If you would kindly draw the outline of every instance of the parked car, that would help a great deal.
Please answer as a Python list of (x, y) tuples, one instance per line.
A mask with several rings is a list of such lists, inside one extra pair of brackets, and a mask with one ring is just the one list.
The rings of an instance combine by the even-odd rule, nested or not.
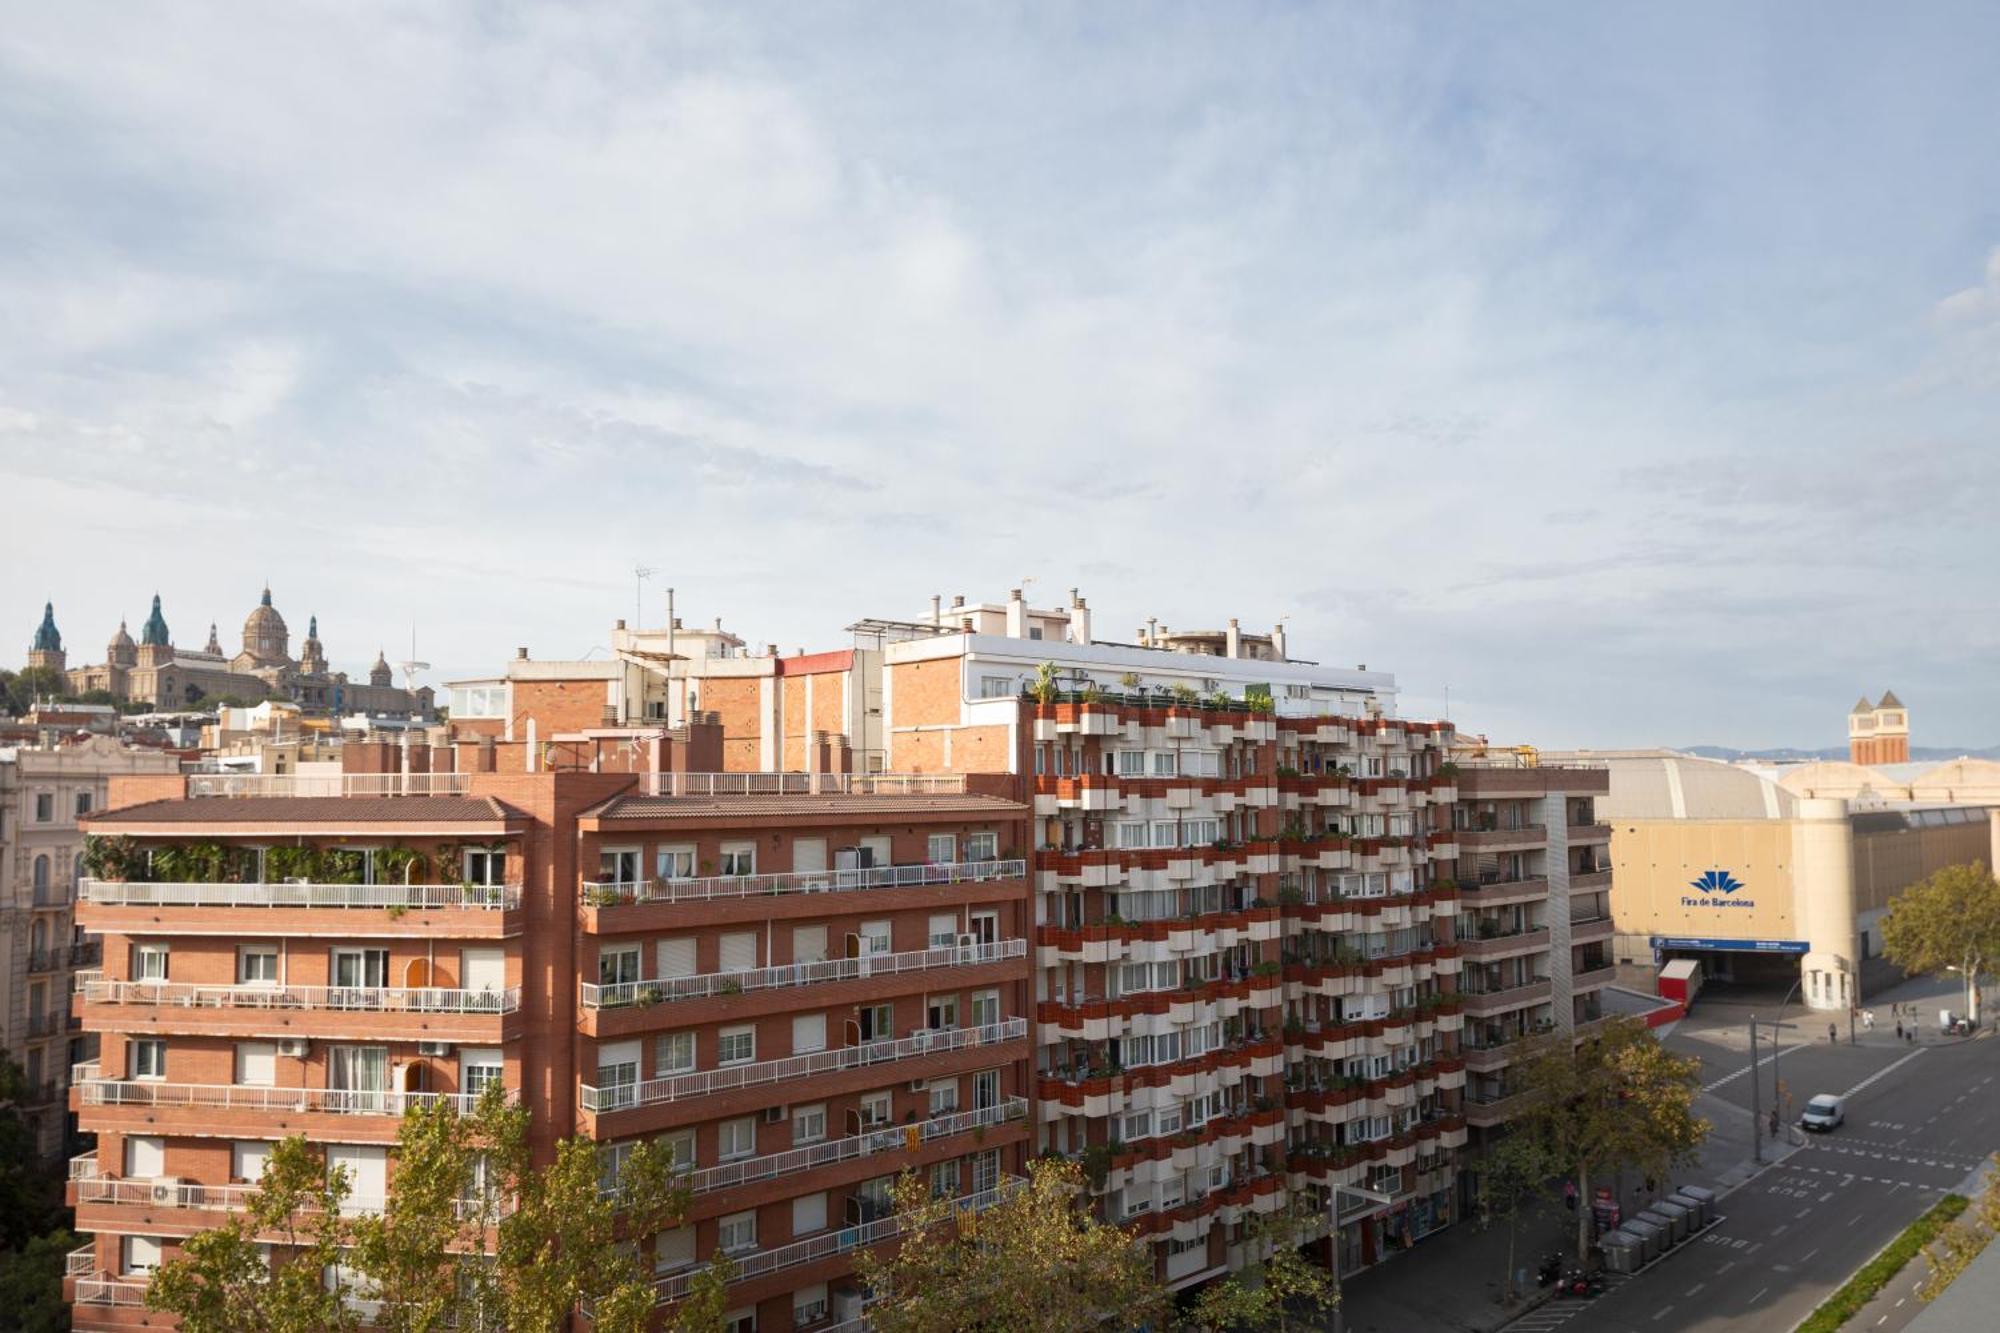
[(1844, 1104), (1839, 1097), (1827, 1094), (1815, 1095), (1807, 1104), (1800, 1121), (1802, 1127), (1807, 1130), (1829, 1131), (1839, 1126), (1844, 1121)]

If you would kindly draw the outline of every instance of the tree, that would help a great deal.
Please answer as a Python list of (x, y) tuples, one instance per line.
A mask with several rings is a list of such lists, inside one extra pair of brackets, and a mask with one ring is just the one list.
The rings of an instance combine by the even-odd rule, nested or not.
[[(145, 1295), (147, 1309), (177, 1316), (183, 1333), (348, 1333), (360, 1325), (349, 1301), (354, 1289), (341, 1277), (329, 1285), (322, 1275), (339, 1273), (346, 1228), (341, 1213), (351, 1191), (345, 1169), (331, 1169), (303, 1137), (295, 1136), (276, 1142), (245, 1210), (219, 1227), (196, 1233), (156, 1270)], [(282, 1237), (268, 1259), (260, 1238), (268, 1233)]]
[(1479, 1197), (1488, 1222), (1501, 1219), (1507, 1227), (1508, 1243), (1503, 1289), (1508, 1298), (1513, 1298), (1517, 1226), (1522, 1209), (1541, 1194), (1551, 1177), (1567, 1171), (1566, 1166), (1553, 1158), (1544, 1136), (1516, 1131), (1506, 1133), (1485, 1152), (1479, 1164)]
[(662, 1333), (715, 1333), (724, 1327), (724, 1319), (730, 1305), (728, 1290), (736, 1275), (736, 1266), (727, 1255), (719, 1252), (691, 1281), (689, 1294), (676, 1305), (666, 1321)]
[(62, 1296), (66, 1253), (78, 1244), (78, 1238), (65, 1228), (33, 1237), (22, 1250), (0, 1250), (0, 1310), (4, 1310), (11, 1322), (6, 1326), (20, 1333), (66, 1333), (70, 1328), (69, 1309)]
[(1926, 973), (1958, 968), (1964, 986), (1966, 1015), (1976, 1021), (1979, 1006), (1977, 983), (1979, 971), (2000, 953), (2000, 884), (1982, 863), (1946, 867), (1892, 898), (1882, 924), (1885, 954), (1908, 973)]
[[(1962, 1273), (2000, 1231), (2000, 1169), (1987, 1175), (1982, 1191), (1973, 1208), (1948, 1224), (1924, 1250), (1930, 1271), (1918, 1288), (1918, 1295), (1926, 1302), (1932, 1301)], [(2000, 1167), (2000, 1154), (1991, 1159)]]
[(1250, 1228), (1250, 1243), (1257, 1252), (1269, 1247), (1268, 1255), (1252, 1266), (1206, 1288), (1193, 1307), (1195, 1327), (1220, 1333), (1285, 1333), (1292, 1329), (1318, 1329), (1338, 1304), (1338, 1291), (1330, 1274), (1299, 1251), (1299, 1237), (1313, 1217), (1296, 1203), (1291, 1209), (1257, 1219)]
[(1155, 1278), (1150, 1247), (1137, 1243), (1132, 1232), (1101, 1223), (1089, 1211), (1082, 1173), (1073, 1162), (1044, 1157), (1030, 1164), (1028, 1179), (980, 1214), (961, 1210), (955, 1200), (933, 1198), (925, 1180), (909, 1172), (893, 1188), (894, 1209), (905, 1219), (894, 1253), (885, 1258), (865, 1248), (856, 1255), (857, 1275), (878, 1297), (868, 1316), (878, 1333), (1096, 1333), (1111, 1316), (1125, 1327), (1164, 1323), (1169, 1301)]
[(1526, 1108), (1515, 1124), (1513, 1134), (1533, 1136), (1554, 1165), (1574, 1179), (1578, 1198), (1576, 1252), (1580, 1262), (1588, 1257), (1592, 1179), (1624, 1167), (1633, 1167), (1656, 1177), (1692, 1157), (1711, 1127), (1692, 1110), (1699, 1083), (1699, 1062), (1667, 1052), (1640, 1019), (1613, 1015), (1598, 1032), (1575, 1044), (1567, 1034), (1555, 1034), (1531, 1051), (1519, 1068)]
[(63, 699), (70, 696), (68, 681), (63, 672), (45, 666), (26, 668), (15, 674), (10, 688), (16, 713), (25, 712), (40, 697)]

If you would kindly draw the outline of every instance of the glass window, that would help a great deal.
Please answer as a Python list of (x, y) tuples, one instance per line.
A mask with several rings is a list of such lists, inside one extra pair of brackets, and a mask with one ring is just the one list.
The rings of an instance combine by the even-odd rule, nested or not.
[(731, 1253), (754, 1249), (757, 1243), (756, 1212), (751, 1210), (722, 1217), (718, 1225), (718, 1249)]
[(959, 1192), (959, 1162), (955, 1159), (934, 1163), (930, 1172), (930, 1185), (933, 1198), (954, 1198)]
[(76, 792), (74, 812), (79, 817), (89, 814), (92, 808), (92, 793), (88, 791)]
[(793, 1034), (792, 1051), (795, 1055), (822, 1051), (826, 1049), (826, 1016), (822, 1013), (795, 1015), (792, 1020)]
[(460, 1057), (460, 1073), (462, 1089), (467, 1095), (477, 1096), (489, 1086), (502, 1084), (504, 1080), (504, 1053), (496, 1049), (479, 1050), (462, 1050)]
[(822, 1141), (827, 1134), (826, 1110), (824, 1104), (814, 1105), (794, 1108), (792, 1116), (793, 1139), (795, 1146)]
[(746, 876), (755, 874), (755, 844), (751, 842), (724, 843), (720, 851), (721, 863), (721, 874), (725, 876)]
[(38, 793), (35, 798), (35, 818), (37, 822), (49, 822), (53, 820), (54, 799), (52, 794), (46, 793)]
[(161, 944), (141, 944), (133, 946), (132, 961), (132, 979), (140, 981), (165, 981), (168, 977), (169, 947)]
[(792, 1226), (791, 1233), (794, 1238), (802, 1237), (825, 1229), (827, 1224), (827, 1202), (825, 1193), (797, 1197), (793, 1200)]
[(238, 958), (238, 984), (271, 986), (278, 983), (278, 953), (275, 946), (253, 945), (240, 948)]
[(932, 1081), (928, 1088), (928, 1102), (929, 1114), (934, 1117), (953, 1113), (958, 1110), (958, 1082), (954, 1079), (945, 1081)]
[(718, 1126), (718, 1151), (720, 1161), (731, 1161), (753, 1156), (756, 1152), (756, 1117), (750, 1116), (720, 1122)]
[(725, 1066), (750, 1062), (755, 1060), (755, 1026), (745, 1025), (722, 1029), (719, 1034), (718, 1063)]
[(640, 945), (632, 945), (615, 948), (601, 948), (599, 959), (599, 984), (605, 986), (635, 983), (640, 979)]
[(934, 864), (945, 864), (957, 862), (957, 839), (954, 834), (946, 833), (929, 835), (927, 841), (927, 860)]
[(998, 858), (998, 834), (992, 831), (984, 831), (967, 834), (964, 858), (970, 862), (986, 861)]
[(695, 1035), (691, 1030), (664, 1034), (659, 1037), (657, 1044), (657, 1070), (661, 1076), (691, 1072), (696, 1068)]
[(236, 1044), (234, 1083), (244, 1086), (271, 1086), (275, 1085), (276, 1049), (275, 1043), (261, 1042), (251, 1042)]
[(633, 884), (639, 879), (639, 852), (635, 849), (607, 849), (600, 852), (600, 861), (598, 879), (600, 883)]
[(148, 1038), (131, 1040), (128, 1044), (128, 1075), (136, 1079), (156, 1080), (164, 1079), (166, 1074), (166, 1043), (160, 1039)]
[(695, 877), (696, 862), (695, 851), (692, 846), (660, 847), (656, 853), (656, 876), (666, 879), (686, 879)]

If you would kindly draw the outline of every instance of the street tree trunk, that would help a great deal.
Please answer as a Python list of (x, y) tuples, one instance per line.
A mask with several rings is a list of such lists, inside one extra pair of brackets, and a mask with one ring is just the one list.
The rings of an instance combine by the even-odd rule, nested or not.
[(1587, 1162), (1579, 1162), (1577, 1176), (1576, 1220), (1577, 1258), (1579, 1266), (1587, 1265), (1590, 1238), (1589, 1227), (1591, 1214), (1588, 1207), (1589, 1191), (1589, 1167)]

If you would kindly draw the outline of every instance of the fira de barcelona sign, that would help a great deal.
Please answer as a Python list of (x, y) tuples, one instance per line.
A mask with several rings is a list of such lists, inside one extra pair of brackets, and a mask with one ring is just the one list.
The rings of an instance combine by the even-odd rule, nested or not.
[(1726, 870), (1710, 869), (1689, 884), (1699, 896), (1684, 894), (1681, 898), (1682, 907), (1754, 908), (1756, 902), (1751, 898), (1733, 896), (1747, 886)]

